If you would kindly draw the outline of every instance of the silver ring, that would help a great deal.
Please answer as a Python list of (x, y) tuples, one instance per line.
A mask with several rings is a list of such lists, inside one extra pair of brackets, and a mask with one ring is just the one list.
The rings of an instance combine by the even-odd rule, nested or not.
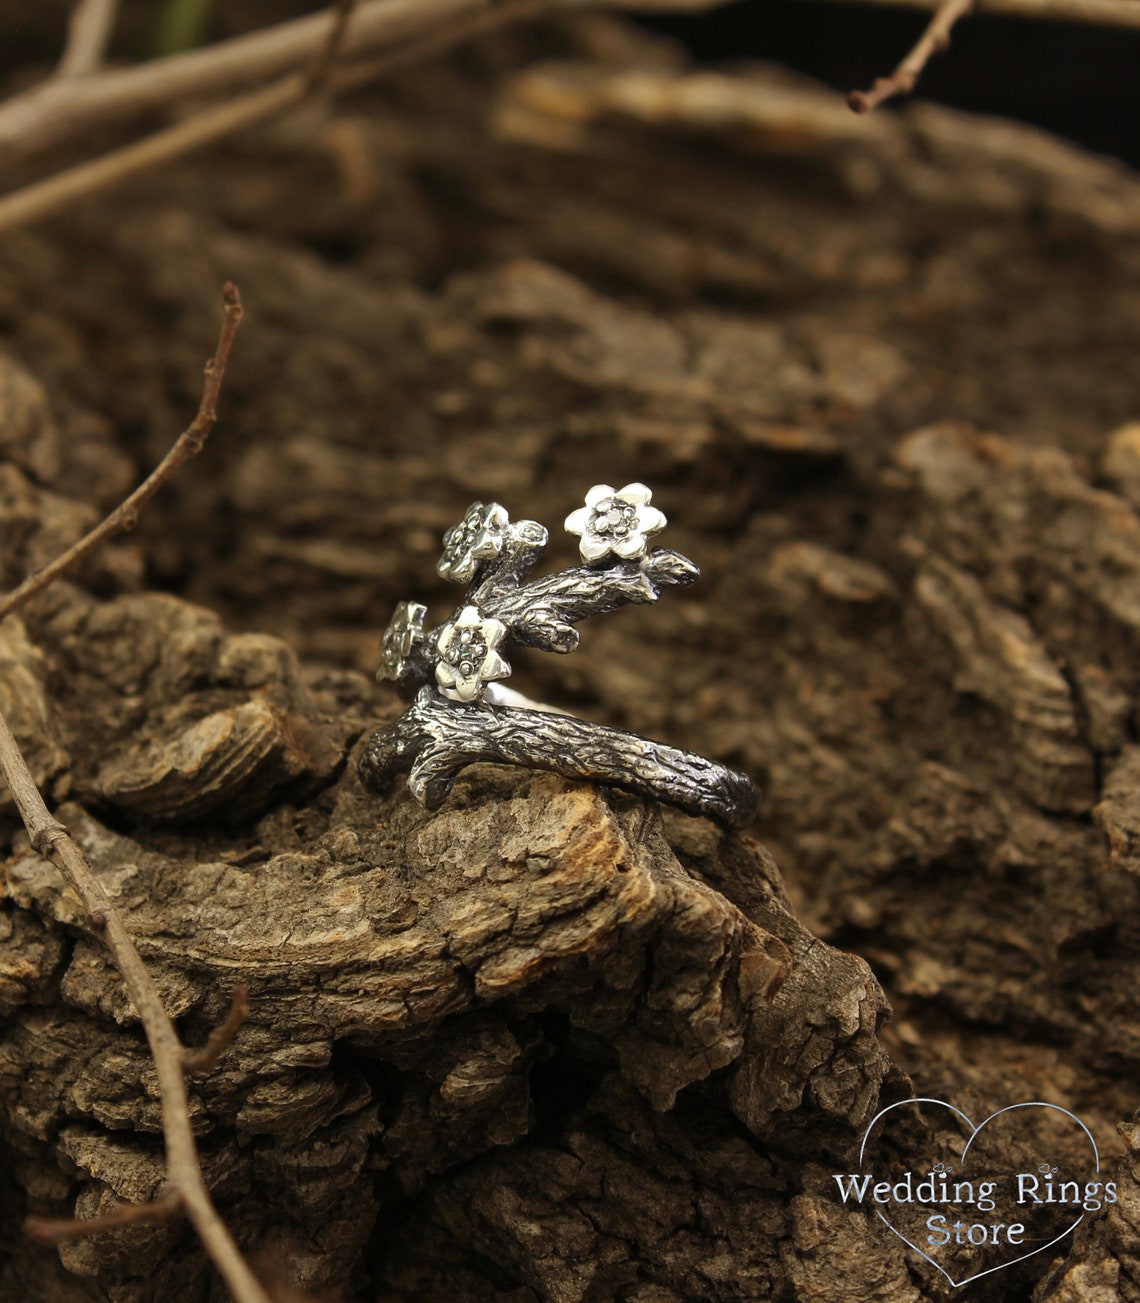
[(473, 503), (460, 523), (445, 534), (439, 576), (467, 586), (466, 600), (445, 623), (428, 632), (423, 626), (428, 609), (418, 602), (400, 602), (383, 637), (379, 679), (391, 681), (413, 703), (399, 720), (374, 732), (359, 758), (361, 776), (372, 789), (383, 791), (398, 773), (407, 772), (409, 789), (430, 810), (443, 803), (464, 767), (479, 762), (505, 763), (546, 770), (623, 789), (736, 828), (753, 819), (759, 793), (749, 777), (707, 759), (625, 731), (579, 719), (532, 702), (501, 684), (512, 672), (505, 654), (518, 645), (567, 654), (579, 644), (578, 621), (632, 603), (654, 603), (666, 588), (690, 585), (700, 576), (696, 565), (678, 552), (648, 545), (667, 523), (646, 486), (636, 482), (617, 490), (605, 484), (592, 487), (583, 506), (566, 517), (565, 528), (577, 536), (583, 565), (527, 581), (546, 549), (548, 531), (535, 521), (512, 522), (500, 504)]

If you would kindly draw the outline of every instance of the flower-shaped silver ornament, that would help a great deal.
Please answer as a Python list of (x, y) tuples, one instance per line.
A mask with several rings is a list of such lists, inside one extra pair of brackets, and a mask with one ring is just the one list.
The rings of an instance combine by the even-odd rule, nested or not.
[(511, 666), (496, 650), (507, 633), (507, 626), (497, 619), (484, 617), (474, 605), (468, 605), (444, 627), (437, 638), (438, 659), (435, 668), (436, 682), (445, 693), (462, 702), (473, 702), (482, 697), (486, 684), (509, 677)]
[(619, 490), (598, 484), (565, 523), (579, 538), (583, 563), (552, 574), (534, 575), (549, 540), (545, 527), (531, 519), (512, 522), (499, 504), (476, 503), (446, 537), (439, 575), (467, 585), (466, 601), (444, 625), (424, 635), (422, 605), (402, 602), (385, 636), (382, 670), (412, 702), (399, 719), (376, 730), (361, 750), (360, 773), (368, 785), (383, 791), (396, 773), (407, 773), (411, 792), (431, 809), (446, 799), (458, 774), (468, 765), (485, 762), (528, 766), (617, 787), (739, 828), (751, 819), (759, 795), (749, 778), (712, 760), (612, 727), (539, 708), (492, 685), (511, 674), (503, 652), (519, 646), (566, 654), (579, 645), (578, 622), (630, 604), (654, 603), (666, 590), (694, 583), (699, 573), (692, 561), (676, 551), (647, 544), (666, 524), (647, 487), (635, 482)]
[(472, 580), (481, 562), (494, 559), (501, 553), (509, 520), (508, 512), (498, 503), (473, 503), (463, 520), (443, 536), (443, 554), (437, 566), (437, 572), (443, 579), (466, 584)]
[(642, 483), (632, 483), (617, 491), (608, 485), (596, 485), (586, 494), (584, 507), (577, 509), (566, 518), (565, 527), (568, 532), (580, 536), (579, 552), (583, 560), (591, 564), (611, 555), (624, 560), (640, 559), (646, 555), (650, 537), (665, 528), (666, 518), (660, 510), (651, 505), (652, 491)]
[(383, 636), (381, 651), (381, 661), (377, 678), (395, 682), (400, 680), (408, 667), (414, 651), (423, 641), (425, 636), (423, 625), (427, 610), (426, 606), (414, 601), (402, 601), (397, 605)]

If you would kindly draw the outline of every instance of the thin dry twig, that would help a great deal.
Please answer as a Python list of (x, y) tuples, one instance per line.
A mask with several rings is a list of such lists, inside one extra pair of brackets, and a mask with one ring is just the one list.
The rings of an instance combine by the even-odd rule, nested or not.
[[(170, 109), (186, 101), (222, 94), (231, 95), (303, 67), (327, 40), (328, 16), (321, 12), (176, 55), (82, 79), (52, 79), (0, 103), (0, 157), (26, 156), (71, 139), (81, 139), (96, 127)], [(368, 58), (480, 16), (493, 18), (498, 10), (511, 7), (500, 0), (362, 0), (356, 6), (340, 52), (343, 61)], [(536, 10), (550, 13), (587, 9), (696, 12), (717, 7), (726, 0), (545, 0)], [(1125, 7), (1135, 0), (1097, 0)]]
[(98, 193), (134, 176), (293, 107), (324, 86), (342, 48), (356, 0), (335, 0), (332, 25), (307, 74), (292, 74), (262, 89), (197, 114), (153, 135), (22, 189), (0, 200), (0, 231), (22, 226), (68, 208), (74, 201)]
[[(188, 52), (83, 79), (52, 79), (0, 104), (0, 152), (8, 156), (23, 156), (88, 132), (93, 128), (215, 94), (231, 94), (304, 67), (328, 41), (328, 13), (322, 12)], [(379, 50), (439, 27), (471, 10), (490, 8), (489, 0), (368, 0), (358, 6), (340, 52), (345, 59), (373, 55)]]
[(57, 70), (57, 78), (67, 78), (94, 74), (100, 66), (117, 17), (118, 0), (77, 0), (69, 20), (67, 42)]
[[(10, 157), (28, 155), (90, 132), (95, 127), (172, 107), (188, 99), (237, 92), (300, 67), (326, 40), (327, 15), (311, 15), (174, 56), (85, 78), (53, 78), (0, 104), (0, 154)], [(364, 0), (358, 5), (341, 53), (345, 59), (370, 58), (385, 50), (481, 14), (488, 15), (503, 7), (499, 0)], [(1135, 0), (977, 0), (976, 11), (1036, 19), (1061, 20), (1140, 28), (1140, 4)], [(544, 0), (541, 11), (558, 12), (585, 8), (693, 12), (716, 8), (726, 0)], [(937, 10), (942, 0), (843, 0), (848, 3), (868, 3)]]
[(23, 188), (0, 200), (0, 231), (16, 228), (67, 209), (74, 201), (99, 193), (140, 173), (269, 118), (301, 102), (305, 94), (306, 79), (298, 74), (199, 114), (137, 142)]
[[(0, 769), (36, 852), (52, 862), (81, 901), (93, 931), (109, 949), (144, 1030), (157, 1073), (166, 1156), (164, 1193), (151, 1214), (142, 1209), (112, 1213), (112, 1226), (169, 1217), (175, 1209), (186, 1214), (237, 1303), (270, 1303), (269, 1297), (245, 1261), (213, 1205), (203, 1179), (189, 1113), (183, 1047), (153, 981), (127, 929), (77, 843), (48, 810), (5, 719), (0, 712)], [(216, 404), (228, 355), (241, 315), (240, 294), (231, 283), (224, 288), (225, 314), (217, 351), (208, 366), (198, 415), (159, 468), (99, 527), (55, 564), (47, 567), (8, 599), (8, 610), (31, 594), (26, 590), (39, 591), (100, 542), (135, 520), (139, 509), (178, 466), (198, 450), (216, 420)], [(104, 1218), (69, 1227), (68, 1234), (91, 1234), (109, 1228)], [(60, 1234), (60, 1225), (32, 1225), (33, 1232)]]
[(411, 40), (375, 59), (355, 62), (335, 72), (330, 79), (329, 90), (333, 93), (342, 93), (365, 85), (391, 72), (441, 54), (458, 45), (506, 25), (538, 16), (550, 7), (550, 0), (506, 0), (492, 9), (486, 9), (467, 15), (450, 25)]
[(28, 833), (33, 848), (56, 867), (80, 899), (89, 917), (102, 916), (103, 926), (96, 931), (110, 950), (145, 1032), (157, 1072), (166, 1155), (166, 1189), (169, 1197), (186, 1215), (238, 1303), (269, 1303), (269, 1298), (241, 1254), (212, 1203), (204, 1183), (191, 1125), (183, 1060), (184, 1050), (152, 979), (134, 943), (83, 852), (65, 827), (49, 813), (4, 717), (0, 713), (0, 769)]
[[(37, 221), (67, 209), (74, 202), (110, 188), (134, 176), (273, 117), (303, 102), (312, 91), (312, 74), (294, 73), (264, 88), (211, 108), (142, 140), (0, 198), (0, 232)], [(549, 0), (518, 0), (480, 11), (367, 62), (331, 69), (322, 88), (333, 95), (362, 86), (388, 73), (441, 52), (496, 27), (536, 15), (549, 7)]]
[(250, 1011), (248, 988), (240, 985), (232, 991), (230, 1008), (225, 1020), (210, 1033), (204, 1045), (195, 1051), (185, 1050), (183, 1056), (183, 1068), (189, 1074), (196, 1075), (212, 1071), (247, 1019)]
[[(303, 101), (326, 76), (332, 90), (369, 82), (389, 70), (496, 26), (542, 13), (594, 8), (694, 12), (714, 8), (725, 0), (534, 0), (516, 5), (498, 0), (366, 0), (357, 4), (337, 0), (333, 42), (329, 42), (326, 14), (315, 15), (140, 66), (84, 78), (55, 78), (0, 105), (0, 154), (27, 154), (90, 130), (92, 126), (174, 106), (188, 98), (235, 89), (298, 66), (314, 49), (333, 48), (342, 60), (373, 56), (351, 79), (329, 76), (319, 57), (307, 76), (295, 73), (121, 149), (20, 190), (0, 201), (0, 231), (38, 220), (139, 173), (271, 117)], [(1008, 13), (1035, 18), (1056, 18), (1140, 28), (1140, 0), (974, 0), (973, 5), (945, 0), (843, 0), (849, 2), (939, 9), (931, 28), (936, 44), (912, 67), (913, 52), (892, 78), (882, 79), (870, 93), (853, 93), (849, 101), (859, 112), (913, 84), (915, 77), (953, 21), (942, 23), (944, 10)]]
[(307, 75), (306, 93), (311, 95), (321, 89), (327, 80), (330, 72), (342, 52), (350, 17), (356, 6), (356, 0), (335, 0), (333, 7), (333, 19), (328, 38), (315, 59)]
[[(1140, 27), (1140, 7), (1135, 0), (975, 0), (976, 13), (995, 14), (1042, 21), (1074, 22), (1130, 28)], [(870, 4), (892, 8), (906, 8), (935, 11), (941, 7), (942, 0), (838, 0), (838, 2), (863, 6)]]
[(161, 1225), (170, 1223), (183, 1215), (182, 1202), (176, 1198), (165, 1197), (147, 1204), (121, 1204), (111, 1213), (88, 1219), (58, 1219), (31, 1217), (25, 1219), (22, 1229), (29, 1238), (40, 1244), (56, 1244), (72, 1239), (88, 1237), (138, 1225)]
[(945, 51), (949, 47), (951, 31), (955, 23), (973, 8), (975, 0), (942, 0), (941, 5), (916, 44), (890, 76), (877, 78), (869, 92), (853, 91), (847, 95), (847, 103), (852, 110), (860, 114), (868, 112), (890, 98), (911, 93), (930, 58)]
[(243, 312), (239, 290), (231, 282), (223, 288), (224, 317), (215, 354), (206, 365), (203, 391), (198, 411), (191, 425), (181, 434), (163, 460), (135, 491), (95, 528), (54, 561), (29, 577), (0, 601), (0, 620), (22, 606), (86, 557), (108, 538), (134, 527), (141, 509), (183, 464), (201, 451), (217, 419), (216, 407), (229, 355)]

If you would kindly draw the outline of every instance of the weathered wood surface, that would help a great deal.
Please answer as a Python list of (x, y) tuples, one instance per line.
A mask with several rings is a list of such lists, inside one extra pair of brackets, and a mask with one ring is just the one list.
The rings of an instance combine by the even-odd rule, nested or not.
[[(381, 1218), (454, 1167), (488, 1162), (488, 1191), (499, 1188), (495, 1152), (555, 1127), (597, 1091), (616, 1093), (610, 1120), (654, 1128), (684, 1087), (710, 1079), (722, 1166), (753, 1155), (737, 1133), (743, 1118), (755, 1136), (777, 1135), (789, 1110), (842, 1134), (867, 1118), (889, 1064), (874, 1035), (885, 1004), (864, 963), (820, 945), (791, 915), (772, 862), (749, 842), (733, 842), (736, 869), (764, 899), (745, 912), (678, 862), (653, 815), (630, 798), (613, 801), (556, 779), (488, 769), (461, 780), (449, 807), (430, 815), (402, 794), (383, 802), (362, 787), (353, 766), (308, 807), (277, 807), (242, 839), (200, 827), (193, 839), (155, 833), (141, 841), (116, 834), (74, 804), (62, 808), (156, 970), (165, 999), (191, 1037), (217, 1019), (233, 982), (247, 984), (254, 1013), (219, 1070), (194, 1085), (197, 1123), (218, 1201), (241, 1237), (272, 1236), (310, 1283), (347, 1285), (374, 1235), (399, 1256)], [(32, 1166), (66, 1154), (80, 1180), (78, 1212), (88, 1216), (109, 1197), (151, 1197), (159, 1178), (151, 1137), (158, 1124), (143, 1044), (95, 940), (84, 936), (81, 913), (40, 858), (25, 849), (8, 862), (8, 898), (22, 927), (6, 945), (8, 1023), (0, 1060), (9, 1138)], [(60, 1253), (69, 1270), (99, 1277), (118, 1297), (154, 1298), (187, 1267), (176, 1228), (68, 1245)], [(617, 1282), (640, 1256), (634, 1251), (618, 1263), (518, 1262), (526, 1280), (561, 1293), (561, 1278)], [(757, 1035), (754, 1015), (779, 993), (778, 1034)], [(757, 1197), (775, 1215), (782, 1178), (770, 1171)], [(767, 1273), (776, 1271), (776, 1242), (757, 1251)], [(61, 1175), (38, 1199), (62, 1196), (71, 1183)]]
[[(877, 1104), (918, 1087), (979, 1114), (1031, 1096), (1063, 1102), (1094, 1127), (1126, 1195), (1057, 1262), (1038, 1259), (952, 1294), (955, 1299), (1140, 1299), (1135, 1155), (1111, 1139), (1138, 1106), (1140, 811), (1135, 706), (1140, 680), (1140, 309), (1140, 183), (1123, 171), (1022, 130), (923, 108), (856, 121), (830, 97), (771, 70), (696, 78), (667, 51), (605, 24), (511, 38), (345, 107), (261, 132), (0, 249), (0, 314), (9, 353), (0, 373), (0, 568), (7, 585), (78, 533), (167, 443), (192, 403), (217, 284), (238, 279), (250, 311), (216, 443), (142, 528), (0, 631), (0, 691), (36, 774), (119, 895), (187, 1035), (204, 1035), (238, 979), (252, 986), (254, 1018), (217, 1072), (194, 1087), (211, 1183), (239, 1234), (294, 1261), (302, 1278), (375, 1300), (944, 1299), (951, 1291), (826, 1188)], [(770, 794), (757, 827), (791, 887), (753, 844), (618, 798), (507, 770), (471, 770), (438, 812), (363, 792), (348, 758), (362, 733), (400, 708), (367, 678), (395, 600), (453, 601), (433, 575), (440, 535), (475, 498), (554, 523), (597, 481), (645, 480), (704, 578), (683, 597), (588, 625), (573, 657), (520, 656), (513, 681), (542, 697), (751, 771)], [(41, 1251), (13, 1230), (25, 1206), (61, 1213), (150, 1194), (159, 1168), (145, 1055), (98, 950), (45, 865), (17, 848), (0, 917), (0, 1050), (5, 1298), (107, 1299), (208, 1298), (207, 1276), (181, 1227)]]
[(483, 704), (457, 705), (427, 686), (397, 722), (374, 731), (360, 754), (360, 775), (374, 790), (386, 791), (398, 774), (407, 774), (408, 789), (430, 809), (436, 808), (450, 795), (457, 775), (471, 763), (501, 763), (551, 771), (565, 777), (616, 787), (649, 800), (662, 800), (663, 779), (669, 780), (668, 802), (690, 815), (709, 817), (734, 830), (752, 823), (758, 804), (758, 793), (748, 777), (702, 757), (629, 733), (546, 710), (489, 707)]

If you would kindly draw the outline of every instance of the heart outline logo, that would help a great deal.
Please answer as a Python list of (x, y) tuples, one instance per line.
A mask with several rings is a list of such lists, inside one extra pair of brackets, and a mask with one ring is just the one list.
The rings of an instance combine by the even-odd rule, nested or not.
[[(945, 1101), (926, 1097), (919, 1097), (897, 1101), (875, 1115), (868, 1127), (859, 1151), (859, 1165), (862, 1170), (866, 1148), (872, 1132), (879, 1121), (894, 1109), (921, 1104), (932, 1104), (949, 1110), (964, 1122), (971, 1132), (962, 1150), (960, 1158), (964, 1162), (971, 1147), (981, 1131), (992, 1121), (1000, 1116), (1021, 1108), (1044, 1108), (1060, 1113), (1077, 1123), (1088, 1139), (1093, 1151), (1095, 1175), (1100, 1175), (1099, 1150), (1094, 1137), (1082, 1120), (1074, 1114), (1061, 1106), (1042, 1101), (1028, 1101), (1007, 1106), (994, 1112), (977, 1125), (961, 1110)], [(1087, 1214), (1083, 1211), (1071, 1225), (1047, 1243), (1019, 1256), (956, 1281), (944, 1268), (897, 1229), (881, 1210), (876, 1209), (877, 1216), (898, 1238), (938, 1270), (954, 1289), (1028, 1259), (1052, 1247), (1074, 1231)]]

